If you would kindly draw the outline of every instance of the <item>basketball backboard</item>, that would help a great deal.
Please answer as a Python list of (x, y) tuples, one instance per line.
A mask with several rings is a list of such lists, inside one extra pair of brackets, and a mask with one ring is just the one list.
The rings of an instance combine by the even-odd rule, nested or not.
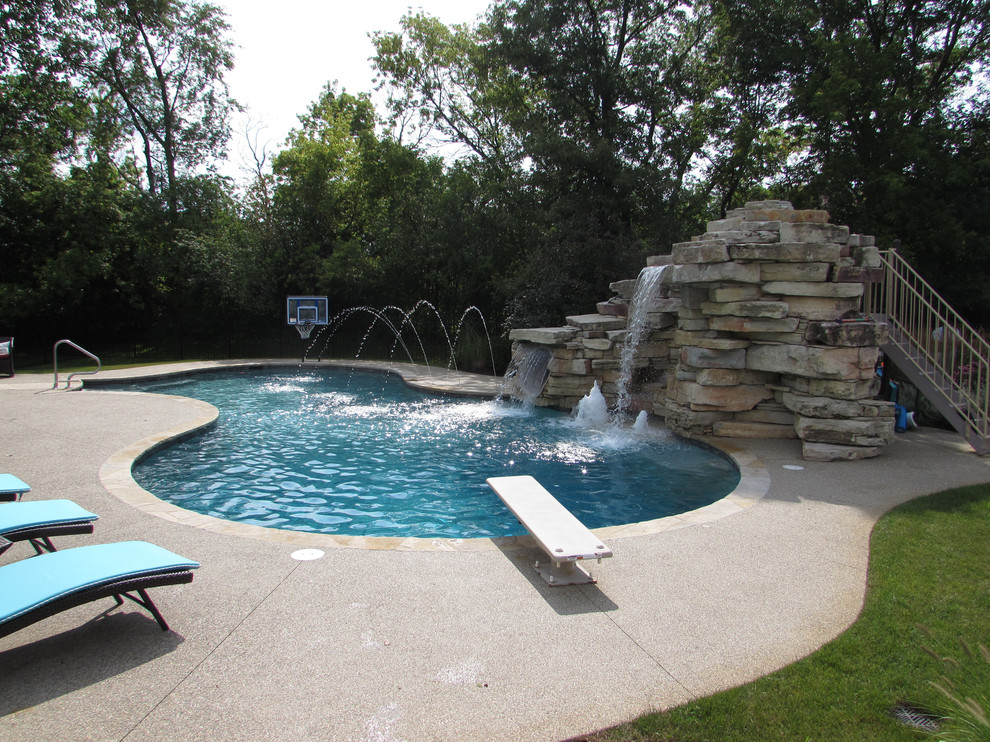
[(287, 301), (287, 324), (291, 326), (306, 325), (328, 325), (328, 299), (324, 296), (288, 296)]

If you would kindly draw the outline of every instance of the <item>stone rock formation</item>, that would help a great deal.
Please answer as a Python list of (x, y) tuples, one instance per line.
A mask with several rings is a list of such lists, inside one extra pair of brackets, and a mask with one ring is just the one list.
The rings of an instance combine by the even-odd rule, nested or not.
[[(752, 202), (709, 224), (706, 234), (672, 246), (671, 254), (652, 257), (640, 278), (611, 284), (615, 296), (598, 305), (596, 314), (567, 317), (565, 327), (512, 330), (511, 337), (518, 349), (533, 345), (551, 349), (547, 381), (535, 403), (565, 409), (574, 408), (596, 381), (613, 407), (620, 399), (625, 412), (647, 411), (663, 418), (677, 434), (762, 438), (801, 438), (804, 458), (818, 460), (847, 460), (877, 456), (894, 437), (894, 409), (892, 403), (875, 400), (880, 385), (875, 369), (888, 327), (859, 314), (865, 285), (883, 277), (875, 239), (829, 223), (827, 211), (795, 209), (786, 201)], [(631, 333), (630, 311), (646, 326)], [(642, 293), (646, 276), (658, 287)]]

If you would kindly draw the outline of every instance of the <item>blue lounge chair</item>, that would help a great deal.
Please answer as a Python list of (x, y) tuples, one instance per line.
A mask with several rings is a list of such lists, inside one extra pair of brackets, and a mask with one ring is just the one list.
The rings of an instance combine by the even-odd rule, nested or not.
[(148, 588), (192, 582), (194, 570), (199, 564), (150, 543), (135, 541), (92, 545), (46, 553), (16, 562), (0, 566), (0, 638), (63, 611), (105, 597), (113, 597), (119, 607), (125, 597), (148, 609), (164, 632), (168, 630), (168, 625), (146, 592)]
[(31, 487), (17, 477), (8, 473), (0, 473), (0, 502), (9, 501), (15, 501), (20, 499), (21, 495), (30, 491)]
[(16, 541), (28, 540), (38, 555), (46, 551), (51, 552), (57, 550), (50, 540), (52, 536), (93, 533), (93, 523), (99, 516), (82, 508), (69, 499), (8, 503), (0, 505), (0, 555)]

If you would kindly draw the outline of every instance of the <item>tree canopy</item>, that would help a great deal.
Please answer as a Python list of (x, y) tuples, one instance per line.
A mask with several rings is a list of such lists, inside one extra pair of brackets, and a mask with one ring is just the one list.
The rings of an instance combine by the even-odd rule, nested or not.
[(373, 37), (379, 90), (348, 93), (329, 82), (274, 157), (259, 154), (251, 180), (237, 184), (216, 174), (230, 139), (231, 97), (224, 77), (234, 63), (231, 30), (222, 9), (202, 0), (6, 0), (0, 11), (0, 331), (16, 332), (207, 336), (218, 328), (277, 327), (286, 293), (328, 294), (337, 309), (360, 304), (412, 307), (425, 298), (450, 317), (476, 305), (498, 336), (511, 326), (555, 324), (607, 297), (609, 281), (635, 276), (647, 257), (704, 230), (704, 223), (753, 198), (780, 198), (829, 211), (833, 220), (901, 247), (928, 279), (977, 324), (990, 322), (990, 89), (990, 0), (799, 0), (785, 5), (774, 0), (584, 0), (495, 0), (478, 24), (449, 26), (423, 12), (411, 12)]

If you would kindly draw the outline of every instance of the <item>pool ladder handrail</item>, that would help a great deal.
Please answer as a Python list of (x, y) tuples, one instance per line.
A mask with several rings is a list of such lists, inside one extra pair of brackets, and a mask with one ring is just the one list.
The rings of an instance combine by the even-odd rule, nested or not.
[(102, 366), (100, 359), (95, 355), (77, 344), (67, 339), (63, 339), (56, 342), (53, 347), (54, 369), (54, 382), (53, 389), (59, 389), (60, 382), (59, 378), (58, 361), (58, 350), (60, 345), (66, 344), (77, 350), (90, 358), (96, 362), (97, 366), (96, 370), (73, 372), (67, 376), (65, 382), (65, 389), (69, 389), (73, 378), (83, 375), (92, 375), (97, 373), (101, 370)]

